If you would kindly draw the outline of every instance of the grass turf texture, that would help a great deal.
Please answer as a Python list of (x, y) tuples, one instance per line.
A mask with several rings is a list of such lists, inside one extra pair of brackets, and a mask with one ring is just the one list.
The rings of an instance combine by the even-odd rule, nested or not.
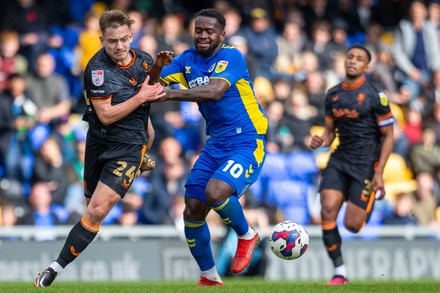
[(225, 287), (195, 287), (196, 280), (192, 281), (156, 281), (134, 282), (55, 282), (50, 287), (44, 288), (36, 288), (32, 286), (32, 282), (4, 282), (0, 283), (0, 292), (10, 293), (41, 292), (60, 292), (64, 293), (77, 292), (109, 293), (112, 292), (117, 293), (134, 292), (175, 293), (220, 292), (243, 293), (262, 292), (274, 293), (293, 292), (309, 293), (316, 292), (354, 292), (365, 293), (372, 292), (376, 293), (383, 292), (392, 293), (421, 292), (440, 292), (440, 280), (395, 281), (386, 280), (380, 281), (376, 280), (366, 281), (354, 281), (347, 285), (339, 286), (332, 286), (324, 285), (325, 281), (266, 281), (262, 279), (244, 278), (224, 278)]

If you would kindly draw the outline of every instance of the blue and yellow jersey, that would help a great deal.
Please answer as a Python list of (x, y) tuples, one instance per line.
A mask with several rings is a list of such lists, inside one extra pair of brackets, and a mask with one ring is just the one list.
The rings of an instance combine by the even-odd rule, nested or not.
[(160, 79), (168, 85), (172, 84), (179, 83), (188, 88), (192, 88), (200, 86), (207, 85), (211, 79), (224, 79), (230, 86), (221, 99), (217, 101), (203, 102), (198, 103), (200, 111), (206, 121), (206, 134), (216, 139), (226, 139), (228, 140), (248, 136), (265, 135), (268, 125), (268, 121), (254, 94), (253, 85), (248, 72), (246, 64), (241, 52), (232, 46), (224, 46), (211, 57), (205, 58), (197, 54), (194, 47), (187, 50), (173, 60), (172, 64), (163, 68)]

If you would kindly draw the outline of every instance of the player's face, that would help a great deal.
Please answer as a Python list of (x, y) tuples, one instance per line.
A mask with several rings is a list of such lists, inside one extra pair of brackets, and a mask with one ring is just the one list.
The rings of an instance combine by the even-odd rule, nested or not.
[(197, 53), (205, 57), (208, 57), (214, 54), (220, 48), (225, 36), (225, 32), (220, 28), (220, 26), (215, 18), (208, 17), (204, 16), (200, 16), (195, 20), (194, 39), (194, 43)]
[(363, 50), (358, 48), (354, 48), (350, 50), (349, 50), (346, 56), (345, 61), (345, 66), (346, 74), (347, 78), (352, 79), (354, 79), (361, 76), (367, 72), (368, 70), (368, 62), (369, 64), (367, 53)]
[(101, 45), (105, 48), (106, 52), (109, 56), (115, 63), (122, 64), (128, 64), (131, 60), (131, 55), (129, 55), (130, 47), (133, 38), (133, 34), (127, 25), (126, 25), (115, 28), (107, 28), (101, 37)]

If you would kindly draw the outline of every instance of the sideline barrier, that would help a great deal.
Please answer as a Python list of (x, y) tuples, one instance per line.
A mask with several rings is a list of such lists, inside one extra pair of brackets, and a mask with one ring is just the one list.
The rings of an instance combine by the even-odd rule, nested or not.
[[(183, 237), (183, 232), (172, 226), (138, 226), (131, 228), (116, 226), (104, 226), (93, 243), (59, 276), (59, 280), (69, 281), (168, 280), (198, 279), (199, 275), (198, 269), (190, 254)], [(367, 226), (356, 236), (341, 229), (341, 234), (344, 240), (342, 249), (349, 273), (351, 279), (405, 279), (440, 278), (440, 230), (421, 227), (386, 226), (372, 227)], [(60, 226), (55, 228), (43, 229), (28, 227), (0, 228), (0, 281), (32, 281), (38, 272), (56, 258), (71, 227)], [(306, 254), (297, 260), (287, 261), (279, 259), (273, 255), (266, 244), (266, 252), (268, 263), (265, 278), (273, 280), (315, 280), (328, 279), (332, 274), (331, 264), (322, 245), (320, 226), (306, 226), (310, 238), (310, 245)], [(225, 235), (226, 229), (211, 230), (212, 239), (220, 239)], [(213, 250), (216, 255), (223, 244), (218, 240), (213, 240)]]

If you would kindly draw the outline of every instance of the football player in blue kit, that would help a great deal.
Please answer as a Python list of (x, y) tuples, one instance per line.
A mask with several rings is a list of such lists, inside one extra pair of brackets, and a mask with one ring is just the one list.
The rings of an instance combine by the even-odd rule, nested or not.
[(142, 51), (129, 48), (134, 36), (130, 26), (135, 21), (119, 10), (108, 10), (100, 16), (101, 40), (102, 48), (89, 61), (84, 74), (84, 92), (87, 106), (83, 118), (89, 125), (87, 136), (84, 170), (84, 195), (86, 199), (87, 207), (84, 215), (78, 223), (72, 228), (58, 257), (50, 266), (39, 273), (33, 284), (37, 287), (48, 287), (68, 264), (75, 260), (88, 246), (96, 236), (103, 220), (116, 203), (123, 198), (138, 174), (147, 149), (151, 146), (154, 134), (149, 117), (150, 104), (145, 104), (147, 98), (157, 98), (165, 95), (163, 88), (159, 83), (159, 75), (163, 66), (172, 62), (168, 51), (159, 52), (155, 61), (150, 55)]
[(150, 102), (171, 100), (178, 101), (193, 101), (198, 103), (199, 109), (206, 122), (206, 133), (209, 137), (186, 182), (184, 221), (187, 244), (201, 271), (201, 276), (197, 286), (219, 286), (224, 285), (216, 269), (210, 245), (210, 232), (205, 220), (208, 212), (212, 209), (219, 214), (225, 224), (234, 229), (238, 236), (238, 245), (231, 267), (231, 273), (240, 273), (250, 264), (254, 249), (259, 244), (259, 234), (247, 222), (238, 199), (257, 178), (264, 162), (266, 150), (264, 137), (268, 126), (268, 122), (254, 94), (253, 87), (242, 53), (236, 48), (222, 44), (225, 37), (225, 19), (221, 13), (214, 9), (203, 9), (195, 17), (194, 46), (175, 58), (170, 65), (163, 68), (161, 75), (161, 82), (166, 85), (179, 83), (188, 89), (165, 89), (166, 96), (162, 98), (149, 98)]
[(370, 53), (364, 46), (354, 45), (347, 50), (345, 61), (346, 77), (341, 83), (328, 90), (325, 99), (325, 129), (323, 134), (313, 136), (309, 144), (312, 149), (331, 145), (337, 135), (341, 143), (332, 154), (326, 167), (323, 171), (319, 189), (321, 200), (321, 225), (323, 232), (323, 241), (334, 268), (334, 277), (326, 284), (333, 285), (340, 285), (348, 283), (347, 274), (342, 258), (341, 247), (341, 238), (336, 222), (339, 211), (343, 203), (348, 202), (344, 222), (347, 229), (354, 233), (358, 233), (368, 221), (374, 206), (375, 199), (381, 199), (385, 196), (383, 174), (386, 163), (393, 148), (393, 129), (394, 119), (391, 112), (388, 99), (384, 92), (378, 89), (366, 79), (365, 75), (368, 70), (371, 59)]

